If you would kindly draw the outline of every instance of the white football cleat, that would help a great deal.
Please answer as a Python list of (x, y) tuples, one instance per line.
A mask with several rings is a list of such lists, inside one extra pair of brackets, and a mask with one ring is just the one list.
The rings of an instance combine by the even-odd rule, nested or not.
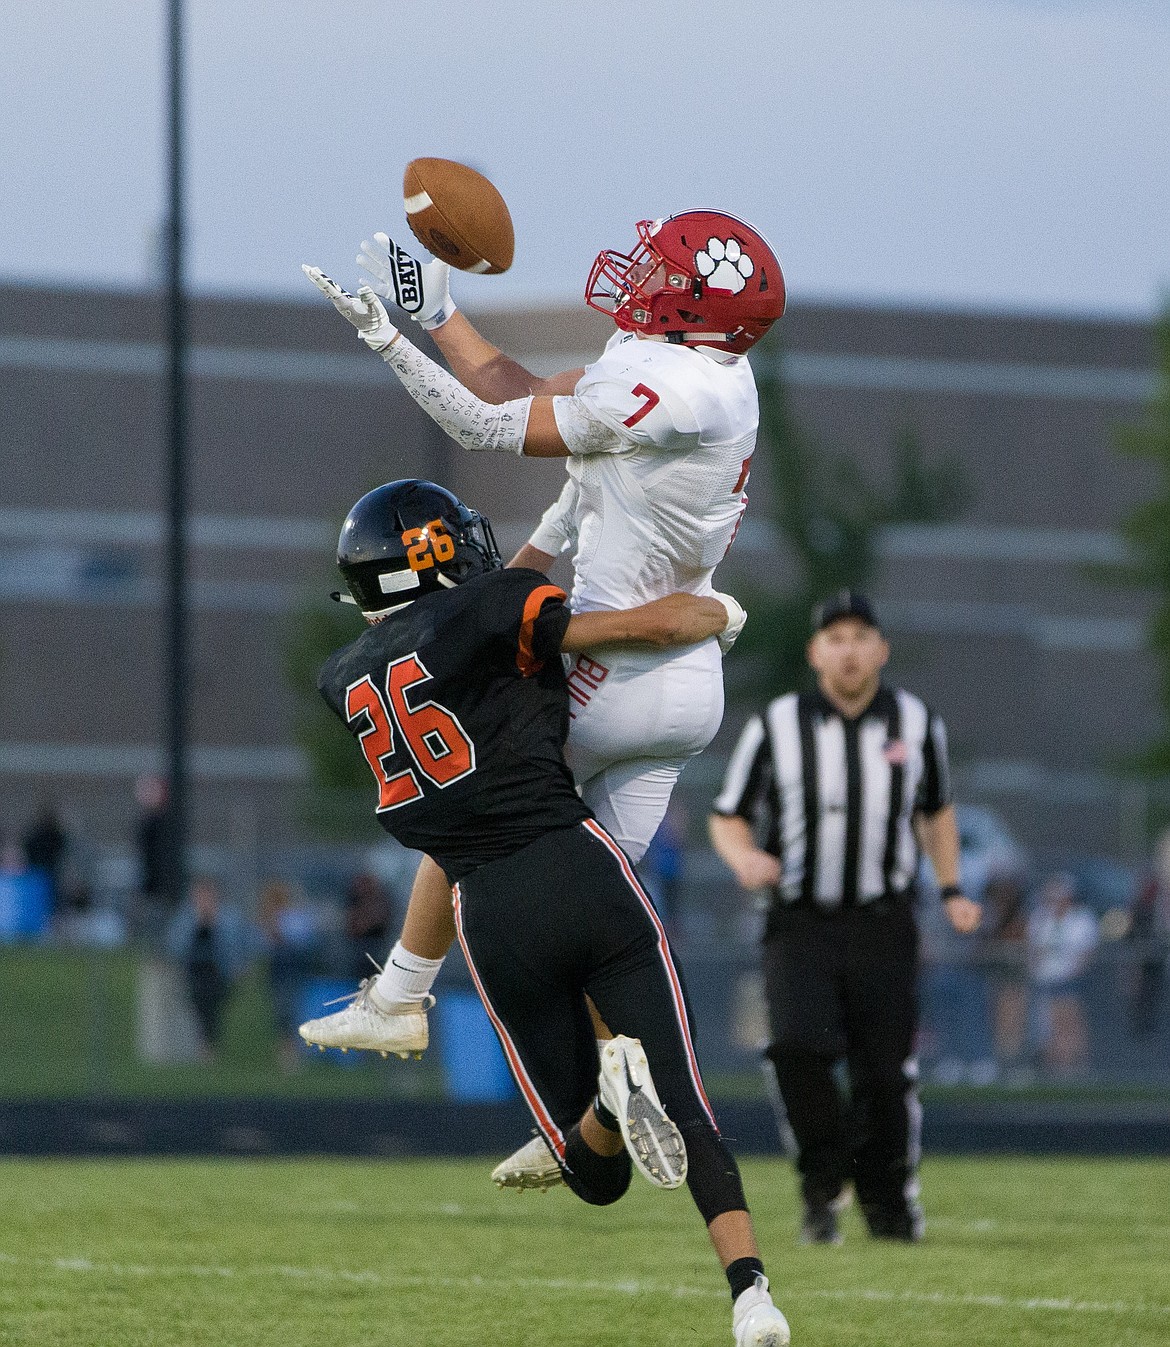
[(733, 1333), (736, 1347), (787, 1347), (790, 1342), (790, 1328), (784, 1315), (774, 1304), (770, 1295), (768, 1279), (761, 1274), (756, 1277), (755, 1285), (742, 1292), (733, 1305)]
[(563, 1183), (563, 1175), (559, 1165), (543, 1137), (537, 1135), (494, 1168), (491, 1175), (492, 1180), (499, 1188), (528, 1189), (543, 1191)]
[(404, 1059), (410, 1056), (421, 1057), (429, 1042), (427, 1011), (435, 999), (429, 995), (419, 1002), (389, 1005), (376, 997), (372, 977), (363, 980), (344, 1008), (332, 1014), (305, 1022), (299, 1026), (299, 1034), (307, 1043), (320, 1047), (379, 1051), (384, 1057), (392, 1053)]
[(664, 1111), (656, 1093), (645, 1053), (639, 1040), (620, 1035), (607, 1042), (601, 1053), (599, 1096), (602, 1103), (616, 1118), (627, 1150), (636, 1166), (653, 1185), (666, 1189), (678, 1188), (686, 1178), (687, 1156), (681, 1133)]

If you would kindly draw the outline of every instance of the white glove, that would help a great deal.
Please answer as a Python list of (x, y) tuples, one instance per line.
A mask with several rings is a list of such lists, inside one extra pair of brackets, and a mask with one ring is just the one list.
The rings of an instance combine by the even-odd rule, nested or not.
[(450, 265), (437, 259), (422, 263), (383, 233), (374, 233), (373, 241), (363, 240), (357, 264), (372, 277), (374, 291), (394, 303), (429, 332), (442, 325), (457, 311), (449, 290)]
[(302, 270), (343, 316), (357, 329), (362, 340), (374, 351), (383, 353), (399, 335), (399, 330), (390, 322), (386, 309), (370, 286), (362, 286), (356, 296), (350, 294), (318, 268), (303, 265)]
[(721, 654), (726, 655), (742, 630), (747, 618), (747, 613), (734, 597), (726, 593), (714, 592), (711, 596), (721, 602), (727, 611), (728, 621), (726, 628), (717, 636)]

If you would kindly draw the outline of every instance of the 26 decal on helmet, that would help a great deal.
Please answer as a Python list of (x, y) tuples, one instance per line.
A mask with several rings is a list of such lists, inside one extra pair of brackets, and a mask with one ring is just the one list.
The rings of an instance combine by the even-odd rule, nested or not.
[(599, 253), (587, 281), (585, 299), (588, 306), (609, 314), (621, 329), (675, 344), (705, 345), (740, 354), (749, 349), (785, 311), (785, 284), (780, 264), (769, 244), (755, 228), (724, 212), (697, 210), (655, 221), (642, 220), (636, 226), (640, 242), (629, 255), (610, 250)]
[(337, 548), (337, 564), (350, 595), (333, 593), (337, 601), (354, 603), (368, 619), (381, 617), (425, 594), (441, 588), (451, 588), (479, 574), (500, 568), (502, 563), (489, 520), (439, 485), (420, 479), (402, 479), (373, 489), (354, 504), (342, 527)]

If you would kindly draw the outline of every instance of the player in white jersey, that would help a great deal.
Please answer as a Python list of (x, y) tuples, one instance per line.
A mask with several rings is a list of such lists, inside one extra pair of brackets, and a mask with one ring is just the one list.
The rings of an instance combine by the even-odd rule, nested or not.
[[(619, 331), (577, 382), (573, 399), (558, 409), (558, 423), (571, 450), (566, 491), (529, 542), (541, 554), (525, 560), (545, 570), (563, 544), (574, 549), (573, 611), (617, 608), (674, 590), (710, 594), (714, 568), (727, 552), (746, 505), (744, 490), (759, 417), (754, 380), (745, 357), (640, 340), (635, 334)], [(716, 641), (666, 657), (662, 653), (612, 652), (580, 656), (570, 678), (572, 726), (565, 754), (588, 805), (633, 860), (641, 859), (664, 815), (673, 785), (686, 761), (709, 744), (721, 721), (723, 706), (721, 655)]]
[[(782, 270), (769, 245), (754, 228), (723, 212), (696, 211), (638, 224), (639, 243), (630, 253), (599, 253), (587, 283), (586, 303), (612, 315), (618, 329), (595, 364), (541, 380), (486, 341), (451, 301), (447, 265), (419, 262), (382, 233), (363, 245), (359, 262), (375, 281), (352, 297), (314, 267), (304, 271), (388, 364), (423, 409), (466, 448), (568, 459), (567, 489), (512, 563), (546, 569), (571, 539), (575, 546), (572, 609), (624, 608), (676, 590), (711, 595), (713, 569), (729, 549), (746, 505), (745, 488), (758, 425), (758, 399), (746, 352), (784, 311), (785, 291)], [(660, 823), (682, 766), (710, 742), (723, 716), (721, 645), (712, 640), (676, 653), (599, 652), (580, 656), (569, 678), (574, 717), (565, 754), (587, 805), (633, 860), (641, 859)], [(329, 1045), (420, 1051), (426, 1046), (428, 992), (453, 936), (449, 892), (441, 871), (423, 860), (400, 938), (379, 977), (366, 983), (351, 1007), (301, 1028), (306, 1039)], [(390, 321), (379, 294), (403, 307), (431, 333), (451, 368), (450, 374), (411, 345)]]

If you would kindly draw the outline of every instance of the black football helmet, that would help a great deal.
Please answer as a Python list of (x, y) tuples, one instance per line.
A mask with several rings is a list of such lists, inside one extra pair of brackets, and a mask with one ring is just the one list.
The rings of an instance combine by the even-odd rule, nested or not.
[(342, 527), (338, 543), (337, 564), (353, 601), (368, 618), (382, 616), (424, 594), (440, 588), (451, 588), (479, 574), (500, 568), (502, 563), (489, 520), (460, 501), (454, 494), (435, 483), (419, 479), (403, 479), (380, 486), (367, 493), (351, 508)]

